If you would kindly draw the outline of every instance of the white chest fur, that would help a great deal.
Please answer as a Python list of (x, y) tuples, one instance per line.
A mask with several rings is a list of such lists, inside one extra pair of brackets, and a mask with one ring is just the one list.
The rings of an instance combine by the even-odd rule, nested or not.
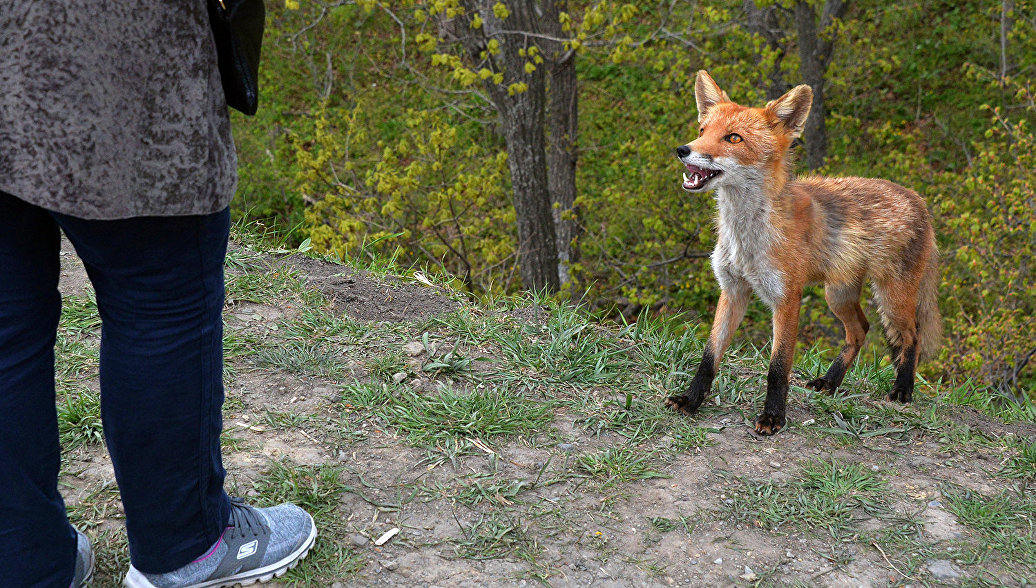
[(781, 272), (776, 269), (770, 258), (769, 253), (777, 239), (770, 224), (770, 206), (761, 191), (748, 188), (723, 186), (717, 189), (717, 198), (719, 213), (718, 232), (719, 239), (712, 256), (713, 269), (721, 287), (726, 291), (739, 292), (751, 287), (763, 302), (772, 308), (784, 297), (784, 281)]

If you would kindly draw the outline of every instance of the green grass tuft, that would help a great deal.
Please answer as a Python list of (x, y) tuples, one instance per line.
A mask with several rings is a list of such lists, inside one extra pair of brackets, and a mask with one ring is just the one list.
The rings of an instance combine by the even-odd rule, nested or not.
[(621, 482), (672, 477), (654, 469), (653, 454), (627, 445), (616, 447), (612, 447), (593, 453), (581, 455), (578, 459), (578, 463), (581, 468), (595, 478), (603, 482), (606, 486)]
[(66, 392), (64, 402), (57, 405), (58, 427), (62, 446), (69, 450), (83, 445), (102, 444), (103, 440), (100, 400), (99, 396), (85, 389), (80, 389), (74, 392)]

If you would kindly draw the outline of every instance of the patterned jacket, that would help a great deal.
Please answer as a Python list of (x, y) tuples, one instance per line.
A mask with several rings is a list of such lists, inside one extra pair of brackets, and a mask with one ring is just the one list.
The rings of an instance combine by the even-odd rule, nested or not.
[(140, 216), (171, 216), (213, 213), (227, 207), (236, 187), (236, 157), (211, 34), (205, 0), (155, 0), (139, 2), (112, 0), (0, 0), (0, 190), (47, 209), (84, 219), (115, 219)]

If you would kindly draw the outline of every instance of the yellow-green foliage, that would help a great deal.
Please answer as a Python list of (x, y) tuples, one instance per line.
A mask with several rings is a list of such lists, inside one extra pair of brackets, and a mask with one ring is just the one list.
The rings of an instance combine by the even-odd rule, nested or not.
[(940, 178), (947, 189), (936, 208), (947, 249), (943, 269), (942, 306), (949, 335), (940, 367), (952, 374), (997, 384), (1005, 390), (1036, 389), (1035, 367), (1031, 362), (1025, 371), (1022, 364), (1036, 353), (1036, 303), (1034, 262), (1036, 248), (1036, 137), (1027, 121), (1006, 119), (1000, 108), (992, 109), (992, 126), (987, 132), (988, 141), (975, 144), (975, 158), (966, 175), (943, 173)]
[[(512, 263), (514, 244), (509, 228), (514, 222), (514, 210), (507, 205), (506, 178), (506, 154), (466, 140), (459, 145), (459, 129), (444, 122), (435, 111), (407, 111), (402, 117), (406, 132), (395, 141), (370, 140), (364, 124), (363, 105), (358, 105), (339, 121), (331, 122), (333, 114), (324, 109), (317, 113), (316, 132), (311, 143), (298, 148), (298, 190), (314, 203), (305, 210), (306, 227), (315, 249), (343, 257), (356, 255), (365, 248), (375, 247), (383, 255), (389, 253), (407, 260), (438, 264), (442, 270), (462, 279), (468, 287), (487, 291), (510, 286), (493, 271)], [(349, 151), (370, 153), (366, 158), (350, 157)]]

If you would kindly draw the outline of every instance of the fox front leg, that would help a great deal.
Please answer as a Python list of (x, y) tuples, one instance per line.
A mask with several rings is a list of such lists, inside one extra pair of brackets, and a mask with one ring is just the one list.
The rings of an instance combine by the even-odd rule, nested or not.
[(718, 367), (723, 354), (729, 345), (735, 330), (743, 319), (750, 291), (743, 282), (734, 287), (722, 290), (712, 328), (709, 340), (706, 345), (697, 372), (690, 385), (682, 394), (672, 396), (666, 401), (668, 406), (679, 412), (690, 415), (696, 412), (710, 391)]
[(774, 311), (773, 330), (774, 337), (772, 354), (767, 377), (767, 393), (763, 413), (756, 419), (754, 427), (756, 432), (762, 435), (773, 435), (786, 425), (786, 405), (790, 374), (794, 358), (794, 352), (797, 339), (799, 315), (801, 303), (801, 288), (796, 288), (778, 304)]

